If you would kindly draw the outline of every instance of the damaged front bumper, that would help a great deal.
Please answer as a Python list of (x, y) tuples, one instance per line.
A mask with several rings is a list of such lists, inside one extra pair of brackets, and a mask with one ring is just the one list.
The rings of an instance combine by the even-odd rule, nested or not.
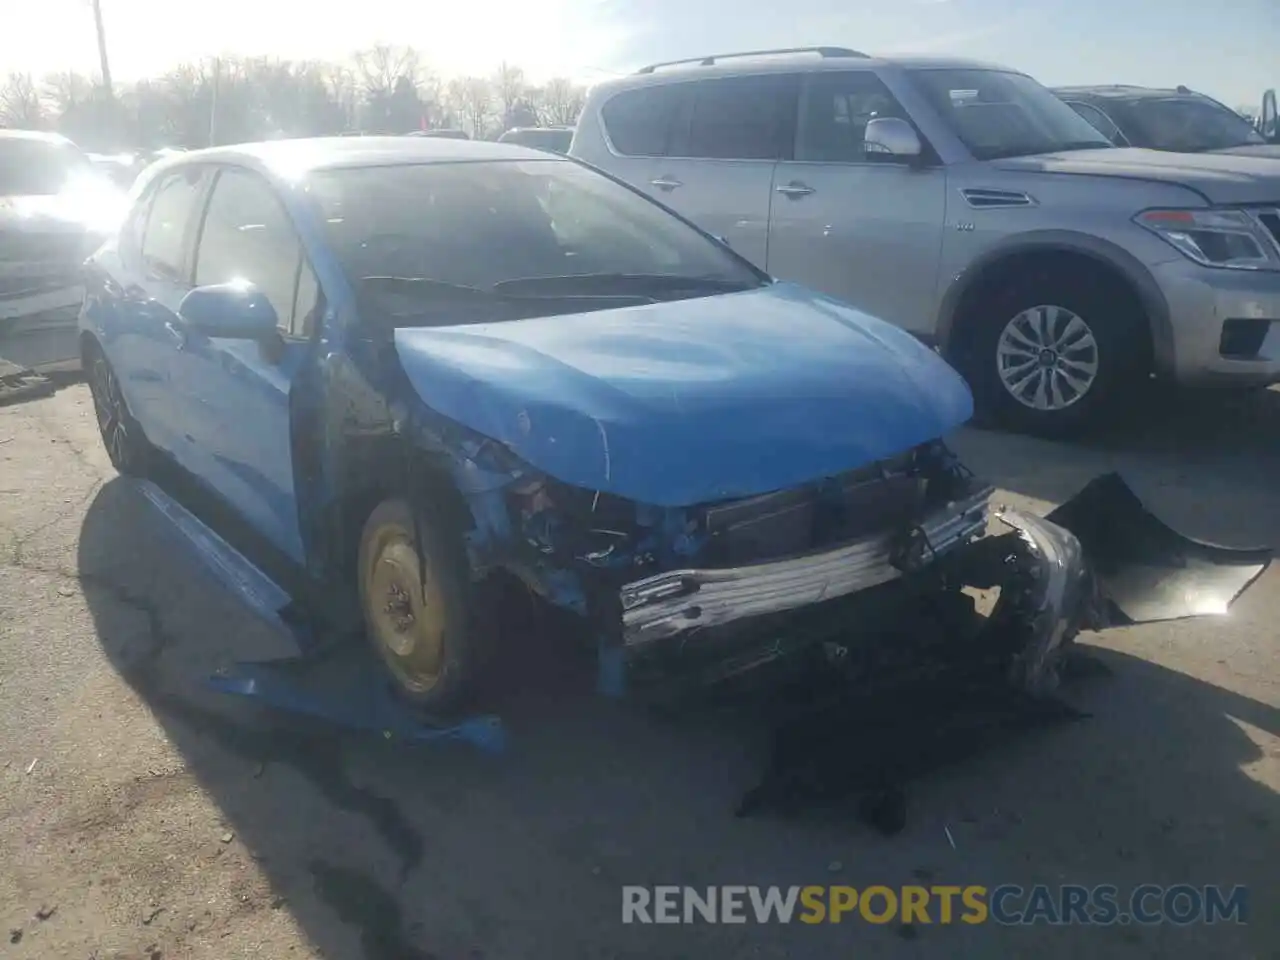
[[(845, 652), (864, 644), (918, 645), (947, 660), (1003, 670), (1010, 685), (1034, 697), (1050, 695), (1057, 687), (1065, 651), (1080, 631), (1213, 612), (1220, 613), (1270, 565), (1271, 550), (1236, 550), (1183, 538), (1148, 512), (1118, 474), (1099, 477), (1046, 518), (1001, 508), (994, 515), (1009, 531), (987, 535), (990, 487), (934, 511), (907, 538), (882, 535), (829, 550), (740, 568), (676, 570), (625, 584), (621, 589), (621, 654), (625, 663), (662, 660), (664, 674), (725, 649), (729, 650), (712, 674), (723, 678), (777, 660), (799, 645), (825, 644)], [(967, 587), (1000, 591), (994, 606), (975, 631), (956, 629), (953, 636), (906, 638), (886, 620), (912, 620), (913, 607)], [(887, 604), (879, 598), (897, 582), (902, 586)], [(852, 657), (884, 664), (894, 657)]]
[[(682, 634), (726, 625), (737, 621), (786, 611), (836, 599), (885, 583), (902, 575), (904, 540), (891, 534), (861, 540), (830, 550), (754, 565), (720, 569), (687, 569), (670, 571), (626, 584), (620, 590), (624, 647), (635, 648)], [(980, 535), (988, 524), (988, 502), (993, 490), (988, 487), (932, 513), (919, 527), (930, 556), (943, 556)]]

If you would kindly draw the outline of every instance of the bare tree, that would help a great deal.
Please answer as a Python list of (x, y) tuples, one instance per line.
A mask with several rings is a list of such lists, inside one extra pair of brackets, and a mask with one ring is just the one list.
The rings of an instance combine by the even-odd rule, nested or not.
[(51, 75), (45, 79), (45, 93), (53, 109), (60, 115), (67, 113), (90, 99), (94, 90), (94, 85), (90, 78), (74, 72), (65, 72)]
[(408, 79), (416, 88), (422, 68), (421, 57), (412, 47), (377, 44), (370, 48), (356, 53), (354, 59), (357, 77), (366, 97), (391, 95), (402, 77)]
[(535, 95), (534, 99), (540, 123), (548, 125), (575, 125), (584, 104), (586, 92), (584, 88), (563, 77), (555, 77), (548, 81)]
[(45, 107), (33, 77), (28, 73), (10, 73), (0, 91), (0, 121), (9, 126), (24, 128), (39, 128), (43, 126), (47, 118)]
[(514, 115), (527, 95), (527, 85), (523, 69), (503, 61), (494, 75), (492, 93), (499, 116), (500, 125), (504, 128), (514, 125)]
[(342, 115), (345, 127), (349, 128), (354, 126), (360, 97), (355, 72), (349, 67), (342, 64), (325, 64), (320, 66), (320, 75), (328, 96), (334, 103)]
[(488, 80), (484, 77), (469, 76), (456, 78), (449, 83), (448, 98), (452, 112), (457, 115), (463, 126), (473, 137), (480, 138), (485, 135), (489, 120), (492, 114), (493, 96)]

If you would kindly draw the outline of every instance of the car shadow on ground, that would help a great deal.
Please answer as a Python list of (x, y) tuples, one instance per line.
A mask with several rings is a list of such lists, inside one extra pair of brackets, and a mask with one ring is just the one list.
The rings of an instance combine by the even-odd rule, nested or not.
[[(1280, 803), (1246, 768), (1260, 757), (1249, 726), (1280, 737), (1280, 710), (1137, 659), (1103, 651), (1113, 674), (1079, 691), (1093, 719), (1018, 739), (913, 784), (906, 830), (882, 839), (839, 809), (814, 817), (736, 819), (733, 808), (760, 772), (765, 731), (736, 715), (663, 716), (592, 697), (589, 666), (562, 646), (556, 621), (516, 605), (506, 636), (523, 649), (503, 710), (513, 743), (505, 757), (484, 757), (458, 746), (416, 747), (350, 735), (206, 693), (197, 682), (223, 662), (266, 656), (275, 641), (174, 540), (131, 482), (116, 478), (101, 488), (86, 515), (79, 542), (79, 573), (103, 650), (120, 676), (137, 692), (322, 957), (353, 956), (356, 943), (368, 960), (412, 960), (495, 957), (825, 957), (856, 939), (881, 940), (874, 956), (915, 949), (905, 939), (932, 940), (954, 957), (985, 957), (1073, 942), (1065, 954), (1130, 955), (1136, 944), (1159, 956), (1242, 956), (1276, 942), (1280, 920), (1256, 914), (1250, 927), (1159, 928), (1037, 932), (982, 927), (887, 931), (877, 927), (622, 926), (621, 884), (964, 883), (1248, 883), (1258, 904), (1274, 885)], [(850, 730), (847, 751), (830, 762), (854, 764), (874, 731)], [(147, 940), (184, 934), (161, 917), (144, 932)]]

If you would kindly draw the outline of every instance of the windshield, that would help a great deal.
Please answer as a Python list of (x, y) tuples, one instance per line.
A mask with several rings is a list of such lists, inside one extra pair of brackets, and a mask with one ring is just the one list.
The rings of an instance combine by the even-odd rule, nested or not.
[(950, 128), (976, 158), (982, 160), (1075, 150), (1113, 147), (1110, 141), (1049, 90), (1025, 75), (993, 70), (912, 70), (913, 78)]
[(760, 286), (767, 280), (724, 247), (691, 228), (657, 204), (607, 178), (571, 162), (551, 158), (535, 161), (462, 162), (336, 169), (313, 173), (308, 188), (325, 218), (328, 239), (351, 282), (376, 308), (402, 316), (416, 312), (415, 322), (445, 324), (491, 320), (708, 295)]
[(1161, 150), (1193, 153), (1266, 143), (1265, 138), (1243, 118), (1226, 107), (1210, 100), (1186, 97), (1172, 98), (1144, 98), (1125, 101), (1128, 124), (1138, 134), (1133, 138), (1141, 145)]
[(98, 176), (87, 157), (71, 144), (39, 139), (0, 137), (0, 196), (31, 196), (60, 194), (79, 180), (99, 180)]

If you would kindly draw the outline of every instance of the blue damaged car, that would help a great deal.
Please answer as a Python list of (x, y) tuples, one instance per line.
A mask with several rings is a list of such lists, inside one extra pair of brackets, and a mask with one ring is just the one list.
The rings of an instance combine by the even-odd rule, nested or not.
[[(80, 338), (104, 445), (121, 473), (139, 475), (176, 464), (302, 581), (305, 607), (346, 611), (362, 626), (398, 692), (430, 713), (456, 708), (475, 687), (485, 641), (484, 584), (503, 571), (591, 623), (605, 684), (697, 666), (702, 675), (728, 675), (779, 654), (790, 622), (935, 568), (984, 533), (989, 491), (957, 463), (940, 439), (971, 416), (970, 390), (941, 357), (899, 329), (825, 296), (767, 277), (719, 241), (624, 184), (570, 159), (509, 145), (436, 139), (365, 138), (282, 141), (193, 152), (153, 165), (134, 187), (128, 220), (87, 265)], [(1038, 565), (1022, 596), (1035, 627), (1013, 657), (1037, 677), (1073, 630), (1067, 598), (1084, 581), (1076, 539), (1053, 525), (1027, 517), (1012, 523)], [(845, 625), (872, 614), (845, 606)]]

